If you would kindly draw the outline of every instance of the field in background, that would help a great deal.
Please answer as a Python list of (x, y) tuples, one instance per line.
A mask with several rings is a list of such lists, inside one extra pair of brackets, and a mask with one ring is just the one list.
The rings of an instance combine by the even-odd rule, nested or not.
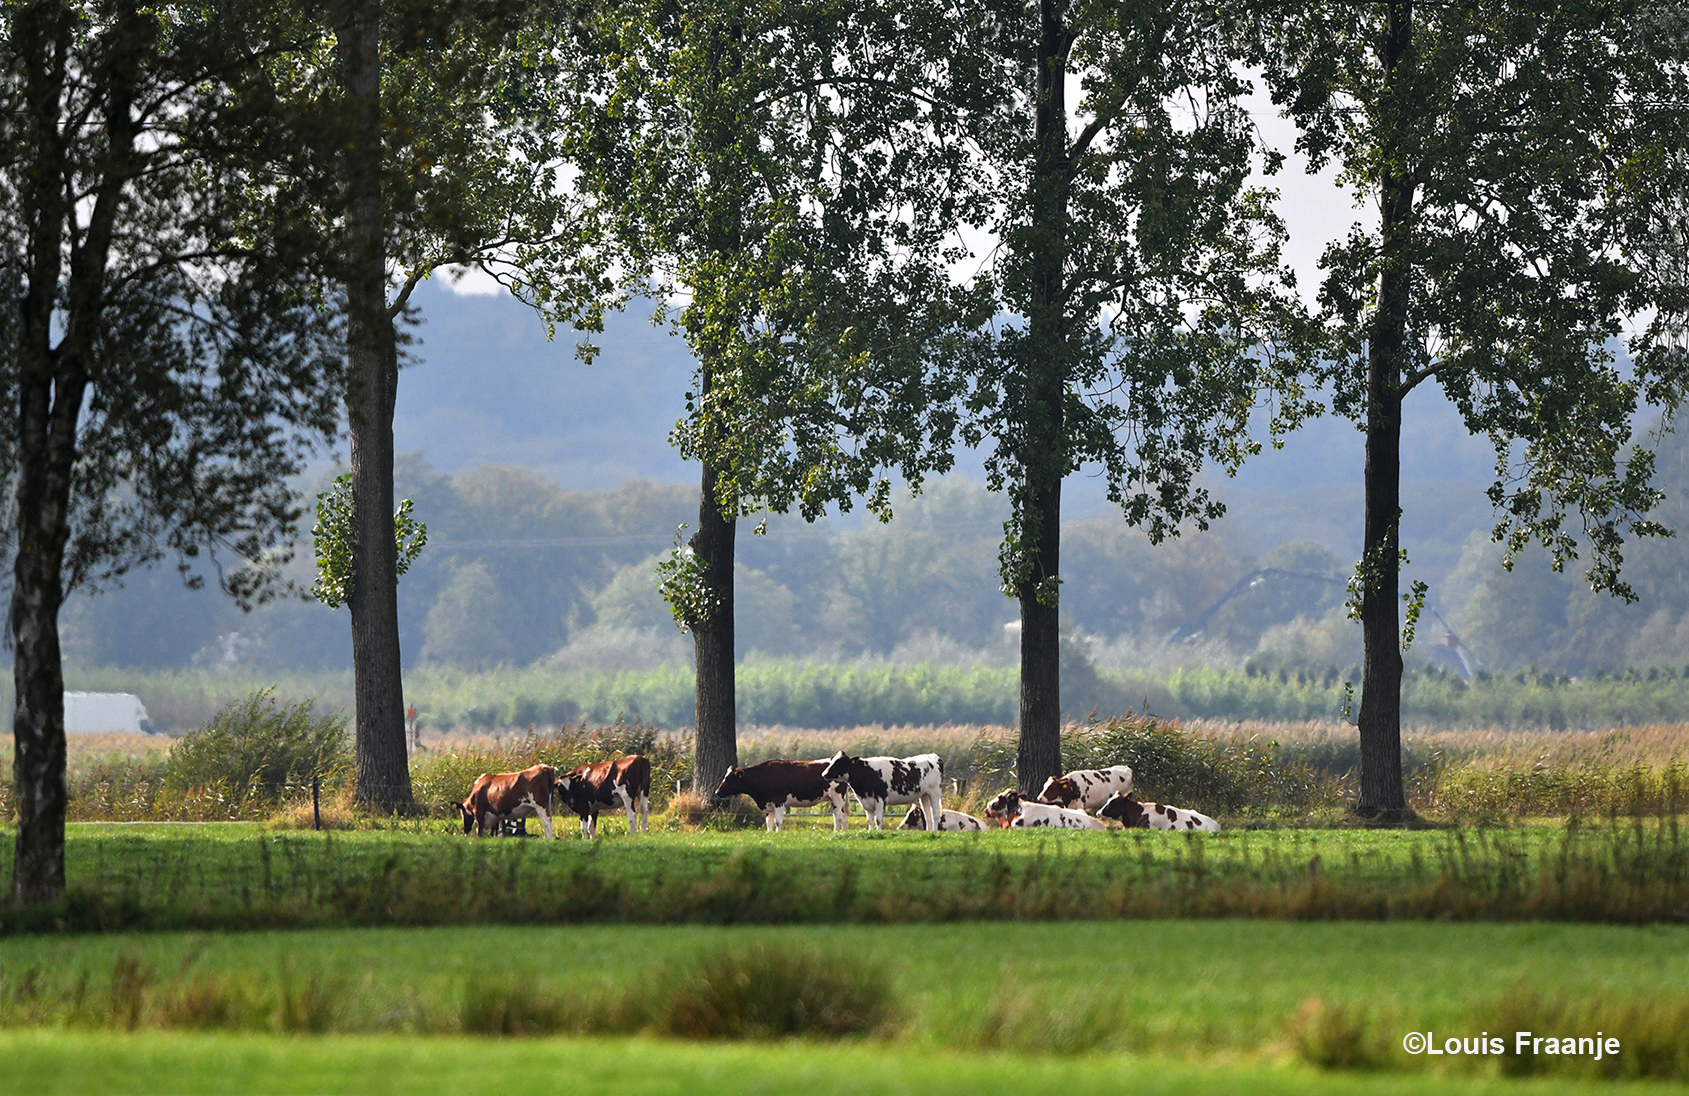
[[(1013, 720), (1018, 710), (1015, 669), (869, 661), (820, 665), (792, 660), (748, 660), (737, 668), (738, 715), (745, 724), (816, 728), (911, 724), (1004, 724)], [(693, 674), (681, 666), (627, 674), (534, 667), (471, 672), (422, 667), (406, 673), (407, 696), (427, 727), (485, 729), (624, 719), (676, 730), (691, 724)], [(1438, 671), (1409, 672), (1403, 681), (1403, 725), (1427, 729), (1479, 728), (1560, 730), (1671, 723), (1689, 719), (1689, 673), (1668, 667), (1575, 679), (1550, 673), (1497, 676), (1481, 673), (1472, 682)], [(1093, 706), (1104, 717), (1132, 709), (1185, 719), (1341, 722), (1352, 695), (1343, 686), (1357, 675), (1332, 666), (1321, 672), (1253, 672), (1196, 667), (1120, 672), (1089, 668), (1064, 676), (1064, 694), (1082, 716)], [(156, 726), (176, 734), (204, 722), (221, 706), (271, 684), (283, 698), (318, 697), (327, 705), (350, 707), (352, 694), (350, 673), (294, 674), (239, 668), (223, 671), (136, 671), (112, 668), (67, 672), (67, 688), (137, 693)]]

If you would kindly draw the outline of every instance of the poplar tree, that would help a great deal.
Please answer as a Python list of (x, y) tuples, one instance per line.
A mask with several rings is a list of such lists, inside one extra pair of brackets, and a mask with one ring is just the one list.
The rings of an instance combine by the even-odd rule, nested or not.
[(309, 53), (313, 30), (274, 6), (228, 1), (158, 7), (120, 1), (13, 3), (0, 10), (0, 270), (7, 303), (0, 317), (0, 398), (8, 423), (0, 435), (0, 467), (15, 496), (6, 531), (13, 558), (9, 619), (16, 693), (13, 727), (18, 815), (12, 891), (20, 901), (52, 901), (64, 892), (65, 739), (58, 615), (68, 591), (115, 582), (132, 567), (173, 556), (191, 586), (211, 563), (223, 588), (247, 606), (273, 595), (301, 514), (285, 478), (299, 473), (312, 444), (333, 437), (341, 375), (336, 315), (310, 253), (296, 249), (286, 213), (298, 191), (287, 165), (294, 148), (278, 127), (271, 70)]
[(956, 104), (979, 97), (952, 10), (929, 5), (790, 0), (757, 6), (732, 0), (685, 5), (661, 0), (609, 7), (564, 64), (577, 80), (563, 110), (576, 135), (572, 156), (604, 230), (626, 262), (627, 287), (662, 301), (657, 317), (684, 336), (696, 359), (695, 378), (671, 440), (702, 467), (698, 527), (663, 568), (662, 587), (681, 626), (694, 635), (696, 658), (696, 788), (708, 794), (736, 758), (733, 556), (738, 519), (759, 511), (799, 510), (807, 520), (864, 496), (871, 513), (889, 519), (893, 472), (915, 489), (927, 474), (949, 468), (956, 420), (954, 374), (933, 366), (970, 307), (969, 295), (953, 286), (947, 267), (965, 253), (946, 231), (983, 208), (963, 147), (940, 139), (959, 130)]
[[(1376, 3), (1287, 5), (1269, 9), (1264, 59), (1274, 98), (1296, 122), (1312, 171), (1334, 163), (1357, 201), (1377, 210), (1376, 224), (1358, 224), (1321, 259), (1322, 355), (1312, 371), (1367, 436), (1364, 551), (1351, 586), (1365, 646), (1360, 713), (1360, 814), (1389, 820), (1407, 816), (1399, 747), (1402, 652), (1411, 639), (1423, 586), (1409, 595), (1405, 629), (1399, 580), (1401, 418), (1404, 401), (1421, 386), (1439, 384), (1472, 431), (1495, 444), (1494, 539), (1506, 543), (1505, 566), (1530, 543), (1542, 545), (1557, 571), (1587, 553), (1584, 576), (1593, 589), (1633, 598), (1620, 573), (1624, 538), (1668, 533), (1648, 515), (1658, 501), (1651, 449), (1631, 428), (1643, 403), (1675, 408), (1686, 380), (1682, 344), (1672, 345), (1671, 324), (1683, 316), (1682, 282), (1659, 276), (1671, 203), (1681, 210), (1684, 34), (1681, 5), (1619, 0), (1564, 5), (1543, 0), (1466, 0), (1430, 5), (1386, 0)], [(1629, 367), (1616, 362), (1614, 344), (1628, 340)], [(1652, 323), (1627, 333), (1627, 322), (1652, 312)]]
[(550, 116), (541, 109), (539, 57), (550, 32), (544, 11), (509, 0), (337, 0), (330, 7), (333, 35), (333, 88), (302, 81), (300, 92), (314, 103), (314, 113), (302, 113), (301, 139), (322, 152), (322, 234), (345, 289), (348, 369), (345, 403), (350, 444), (353, 556), (348, 597), (353, 645), (358, 801), (382, 811), (408, 810), (412, 803), (406, 747), (397, 599), (399, 564), (394, 534), (393, 424), (405, 314), (413, 288), (443, 267), (475, 265), (494, 273), (552, 322), (569, 321), (588, 331), (596, 327), (601, 282), (589, 245), (572, 224), (556, 178), (557, 152)]
[(1159, 541), (1185, 525), (1204, 528), (1225, 509), (1197, 478), (1207, 464), (1232, 472), (1257, 447), (1246, 431), (1262, 393), (1280, 392), (1280, 430), (1303, 409), (1297, 384), (1275, 366), (1281, 344), (1299, 337), (1298, 309), (1278, 253), (1283, 231), (1266, 192), (1250, 184), (1252, 167), (1275, 168), (1240, 100), (1248, 89), (1239, 63), (1248, 41), (1240, 7), (1203, 1), (1039, 0), (1034, 3), (993, 4), (980, 22), (976, 48), (996, 90), (970, 118), (980, 177), (990, 180), (997, 217), (988, 226), (998, 241), (984, 283), (995, 297), (997, 317), (972, 346), (963, 437), (985, 447), (989, 486), (1008, 494), (1012, 507), (1000, 551), (1001, 587), (1019, 602), (1022, 625), (1017, 780), (1025, 794), (1060, 772), (1060, 523), (1063, 480), (1087, 465), (1098, 468), (1124, 519)]

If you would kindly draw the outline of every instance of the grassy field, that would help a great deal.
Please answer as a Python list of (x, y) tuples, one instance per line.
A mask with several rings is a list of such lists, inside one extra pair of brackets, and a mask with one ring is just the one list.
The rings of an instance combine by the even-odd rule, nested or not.
[[(1675, 1058), (1666, 1076), (1689, 1073), (1689, 1041), (1680, 1027), (1689, 977), (1689, 929), (1566, 925), (1298, 924), (1252, 922), (1141, 922), (1128, 924), (764, 927), (608, 927), (389, 929), (236, 934), (118, 934), (87, 938), (23, 938), (0, 942), (0, 1028), (53, 1032), (47, 1036), (0, 1035), (10, 1086), (21, 1063), (53, 1091), (52, 1071), (77, 1058), (105, 1056), (126, 1076), (155, 1076), (172, 1061), (186, 1082), (163, 1087), (175, 1091), (232, 1091), (221, 1069), (251, 1078), (288, 1067), (290, 1040), (167, 1038), (159, 1026), (427, 1037), (429, 1041), (324, 1039), (308, 1045), (351, 1075), (368, 1075), (399, 1046), (413, 1046), (454, 1074), (453, 1058), (473, 1059), (475, 1045), (452, 1038), (477, 1029), (476, 992), (522, 1001), (595, 1001), (617, 996), (657, 997), (703, 956), (759, 945), (832, 957), (870, 956), (888, 972), (893, 1009), (860, 1050), (786, 1046), (727, 1049), (672, 1042), (640, 1043), (639, 1056), (664, 1083), (709, 1074), (730, 1061), (750, 1074), (737, 1091), (786, 1091), (788, 1065), (810, 1081), (826, 1077), (825, 1062), (896, 1060), (908, 1069), (864, 1077), (887, 1088), (854, 1088), (837, 1076), (822, 1091), (905, 1091), (916, 1075), (972, 1092), (980, 1077), (1045, 1086), (1067, 1076), (1129, 1084), (1170, 1070), (1206, 1090), (1276, 1090), (1316, 1080), (1285, 1065), (1331, 1048), (1307, 1045), (1310, 1010), (1354, 1016), (1353, 1048), (1370, 1069), (1473, 1077), (1495, 1072), (1498, 1060), (1412, 1058), (1398, 1048), (1405, 1031), (1458, 1032), (1600, 1028), (1625, 1040), (1616, 1066), (1637, 1066), (1662, 1032), (1639, 1030), (1637, 1015), (1654, 1015)], [(553, 1009), (535, 1034), (637, 1027), (591, 1009)], [(235, 985), (248, 1006), (236, 1015), (206, 1011), (207, 988)], [(1543, 1013), (1543, 1001), (1592, 1001), (1590, 1012), (1573, 1017)], [(523, 1043), (516, 1057), (543, 1060), (557, 1048)], [(592, 1059), (615, 1043), (562, 1043)], [(102, 1028), (134, 1031), (126, 1041), (92, 1038)], [(416, 1091), (445, 1091), (434, 1077), (415, 1076)], [(302, 1009), (306, 986), (320, 997), (314, 1013)], [(347, 1091), (318, 1084), (276, 1091)]]
[[(989, 1092), (1101, 1092), (1155, 1096), (1414, 1096), (1451, 1093), (1463, 1096), (1582, 1096), (1613, 1091), (1609, 1083), (1555, 1079), (1509, 1080), (1421, 1075), (1324, 1075), (1300, 1067), (1219, 1065), (1126, 1056), (1090, 1056), (1077, 1059), (889, 1051), (879, 1047), (700, 1045), (645, 1040), (569, 1039), (488, 1045), (480, 1040), (398, 1037), (330, 1037), (306, 1041), (257, 1036), (150, 1034), (139, 1036), (32, 1032), (0, 1034), (0, 1056), (6, 1063), (0, 1089), (39, 1096), (126, 1096), (130, 1094), (321, 1094), (325, 1096), (451, 1096), (488, 1091), (544, 1091), (586, 1083), (596, 1090), (643, 1096), (726, 1091), (763, 1096), (940, 1096)], [(1633, 1092), (1682, 1091), (1680, 1086), (1627, 1086)]]
[[(1547, 919), (1627, 923), (1680, 922), (1689, 919), (1689, 842), (1674, 821), (1468, 831), (1238, 830), (1204, 836), (1143, 831), (1000, 831), (966, 834), (808, 830), (667, 832), (629, 838), (620, 819), (606, 819), (603, 840), (507, 841), (466, 839), (447, 822), (417, 820), (396, 829), (322, 833), (267, 831), (255, 824), (70, 826), (66, 862), (71, 895), (66, 905), (0, 912), (0, 934), (61, 929), (326, 927), (343, 925), (625, 922), (666, 923), (869, 923), (1170, 917)], [(0, 837), (0, 872), (10, 872), (11, 843)]]

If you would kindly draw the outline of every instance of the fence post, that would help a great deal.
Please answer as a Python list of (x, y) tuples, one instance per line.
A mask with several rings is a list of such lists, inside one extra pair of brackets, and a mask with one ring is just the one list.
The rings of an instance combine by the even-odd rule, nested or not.
[(321, 831), (321, 822), (319, 800), (320, 776), (313, 774), (312, 784), (313, 827), (316, 831)]

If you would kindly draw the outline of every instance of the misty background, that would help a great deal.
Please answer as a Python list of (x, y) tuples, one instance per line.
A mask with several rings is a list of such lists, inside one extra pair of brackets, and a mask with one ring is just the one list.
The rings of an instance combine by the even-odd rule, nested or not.
[[(509, 296), (461, 295), (436, 279), (416, 292), (421, 321), (398, 392), (396, 489), (428, 527), (429, 545), (399, 587), (405, 665), (630, 670), (689, 664), (692, 650), (655, 590), (654, 564), (698, 513), (698, 472), (667, 445), (693, 370), (685, 345), (635, 310), (610, 317), (595, 364), (580, 364), (568, 331), (549, 342), (535, 314)], [(1210, 481), (1230, 512), (1212, 528), (1157, 545), (1123, 523), (1089, 469), (1064, 486), (1063, 609), (1071, 657), (1112, 669), (1190, 664), (1344, 670), (1360, 662), (1359, 628), (1345, 618), (1343, 583), (1361, 549), (1363, 437), (1347, 420), (1323, 418), (1261, 454), (1235, 478)], [(761, 538), (739, 523), (736, 618), (739, 656), (1011, 666), (1016, 659), (1016, 603), (998, 591), (996, 555), (1007, 507), (984, 489), (979, 453), (960, 452), (955, 471), (910, 500), (905, 491), (888, 526), (854, 512), (813, 523), (776, 515)], [(1642, 599), (1634, 606), (1588, 592), (1573, 566), (1555, 575), (1541, 552), (1528, 552), (1509, 575), (1489, 539), (1491, 447), (1465, 433), (1454, 410), (1430, 387), (1409, 399), (1402, 438), (1404, 591), (1415, 578), (1429, 584), (1428, 611), (1409, 662), (1502, 672), (1531, 667), (1569, 673), (1689, 662), (1689, 539), (1631, 544), (1625, 574)], [(61, 616), (67, 668), (339, 670), (351, 665), (347, 614), (296, 598), (242, 613), (213, 589), (190, 591), (168, 563), (95, 595), (77, 592)], [(1682, 530), (1689, 491), (1689, 447), (1668, 434), (1659, 461), (1666, 524)], [(311, 582), (310, 514), (291, 574), (301, 589)], [(300, 488), (309, 497), (326, 488), (337, 469), (329, 459)]]

